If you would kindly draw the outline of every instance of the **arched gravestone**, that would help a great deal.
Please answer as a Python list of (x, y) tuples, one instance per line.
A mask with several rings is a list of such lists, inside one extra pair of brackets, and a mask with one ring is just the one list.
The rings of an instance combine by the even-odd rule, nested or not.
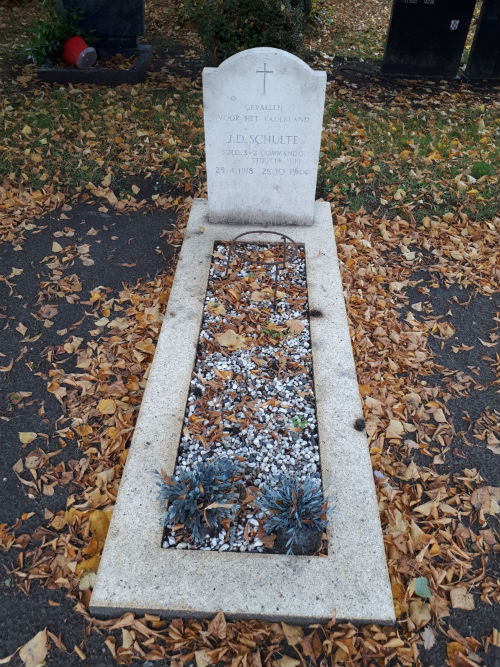
[(204, 68), (203, 73), (203, 92), (209, 221), (219, 223), (249, 223), (259, 225), (312, 225), (326, 85), (326, 73), (314, 71), (304, 62), (290, 53), (274, 48), (261, 47), (244, 51), (228, 58), (217, 68)]
[(382, 73), (393, 74), (449, 78), (456, 76), (472, 17), (476, 0), (394, 0), (389, 30), (382, 68)]
[(494, 79), (500, 79), (500, 0), (484, 0), (465, 74), (468, 79), (479, 79), (483, 78)]

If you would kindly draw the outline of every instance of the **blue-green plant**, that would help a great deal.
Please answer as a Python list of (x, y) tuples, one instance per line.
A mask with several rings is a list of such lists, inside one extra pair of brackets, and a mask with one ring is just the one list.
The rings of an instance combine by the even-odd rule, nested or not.
[(302, 482), (291, 476), (283, 474), (270, 484), (266, 485), (255, 502), (258, 508), (266, 514), (267, 519), (264, 524), (267, 535), (275, 532), (282, 534), (285, 539), (286, 553), (302, 552), (312, 533), (322, 533), (327, 524), (326, 512), (328, 503), (323, 497), (319, 480), (310, 478)]
[(163, 472), (154, 471), (158, 478), (157, 484), (160, 498), (167, 501), (167, 508), (163, 516), (164, 525), (183, 524), (196, 544), (202, 542), (209, 530), (218, 526), (222, 520), (231, 516), (238, 509), (237, 496), (235, 482), (241, 471), (240, 466), (227, 458), (221, 458), (214, 461), (204, 461), (194, 466), (190, 469), (181, 469), (171, 478)]

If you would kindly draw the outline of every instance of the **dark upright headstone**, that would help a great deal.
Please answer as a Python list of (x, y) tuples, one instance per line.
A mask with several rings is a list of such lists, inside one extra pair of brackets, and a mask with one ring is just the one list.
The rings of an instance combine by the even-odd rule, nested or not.
[(115, 50), (121, 48), (132, 48), (137, 46), (137, 37), (144, 34), (144, 0), (58, 0), (67, 11), (78, 11), (81, 15), (80, 27), (83, 31), (93, 36), (96, 42), (95, 46), (102, 49)]
[(483, 78), (494, 79), (500, 78), (500, 0), (483, 0), (481, 12), (465, 74), (469, 79), (479, 79)]
[(449, 78), (455, 77), (459, 66), (476, 0), (394, 0), (390, 25), (382, 68), (383, 73)]

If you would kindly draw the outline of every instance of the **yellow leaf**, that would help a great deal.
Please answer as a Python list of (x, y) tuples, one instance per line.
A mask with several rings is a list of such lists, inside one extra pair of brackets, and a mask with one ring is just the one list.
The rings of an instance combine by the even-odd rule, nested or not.
[(148, 338), (143, 341), (137, 343), (135, 347), (145, 353), (153, 355), (155, 352), (155, 347), (152, 342), (152, 338)]
[(26, 667), (41, 667), (45, 662), (45, 658), (47, 654), (47, 638), (46, 629), (44, 629), (39, 632), (28, 642), (20, 649), (19, 654)]
[(96, 555), (84, 560), (77, 564), (75, 571), (76, 576), (81, 577), (84, 573), (89, 572), (97, 572), (99, 565), (100, 559), (100, 555)]
[(113, 414), (116, 410), (116, 405), (113, 399), (101, 399), (97, 407), (99, 412), (102, 414)]
[(464, 650), (462, 646), (459, 642), (451, 642), (446, 644), (446, 651), (448, 659), (453, 660), (454, 660), (456, 655), (459, 653), (464, 653)]
[(140, 188), (136, 185), (134, 183), (131, 187), (133, 194), (136, 195), (140, 192)]
[(61, 252), (63, 249), (61, 245), (57, 242), (55, 240), (52, 244), (52, 252)]
[(441, 549), (439, 545), (437, 544), (433, 544), (429, 550), (429, 555), (433, 556), (440, 555), (441, 553)]
[(23, 135), (27, 136), (31, 134), (32, 132), (32, 130), (30, 126), (29, 125), (25, 125), (21, 131)]
[(82, 425), (78, 426), (75, 429), (78, 435), (82, 437), (89, 435), (91, 435), (93, 431), (91, 426), (87, 424)]
[(20, 441), (24, 444), (28, 444), (32, 442), (32, 441), (36, 439), (37, 435), (35, 432), (19, 432), (19, 437)]
[(95, 510), (90, 514), (89, 519), (89, 524), (90, 530), (97, 540), (102, 541), (106, 539), (107, 532), (109, 527), (110, 519), (109, 515), (103, 511), (99, 510)]

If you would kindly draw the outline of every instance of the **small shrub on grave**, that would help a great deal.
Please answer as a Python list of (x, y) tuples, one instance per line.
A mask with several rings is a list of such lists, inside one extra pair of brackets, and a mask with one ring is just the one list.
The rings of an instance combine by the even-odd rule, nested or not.
[(78, 28), (78, 12), (70, 12), (56, 6), (53, 0), (43, 0), (40, 18), (32, 22), (29, 29), (29, 39), (28, 52), (31, 59), (39, 66), (49, 61), (57, 60), (61, 56), (64, 45), (69, 38), (78, 35), (88, 39), (88, 35), (82, 35)]
[(216, 65), (235, 53), (242, 50), (260, 46), (277, 47), (295, 53), (301, 53), (303, 47), (304, 33), (311, 8), (311, 0), (184, 0), (185, 11), (197, 30), (211, 64)]
[(255, 501), (258, 508), (266, 514), (267, 519), (264, 525), (267, 534), (276, 533), (277, 537), (275, 546), (278, 550), (283, 547), (287, 554), (313, 554), (321, 547), (321, 536), (327, 524), (326, 513), (328, 503), (323, 497), (319, 480), (309, 479), (302, 483), (293, 477), (282, 475), (272, 484), (264, 487), (261, 494)]
[(240, 467), (228, 459), (222, 458), (214, 461), (202, 462), (188, 470), (181, 469), (175, 476), (169, 477), (164, 473), (155, 472), (159, 479), (157, 483), (160, 498), (167, 501), (167, 509), (163, 516), (164, 525), (183, 524), (195, 543), (200, 544), (210, 531), (218, 527), (223, 520), (233, 515), (238, 507), (235, 482), (241, 471)]

